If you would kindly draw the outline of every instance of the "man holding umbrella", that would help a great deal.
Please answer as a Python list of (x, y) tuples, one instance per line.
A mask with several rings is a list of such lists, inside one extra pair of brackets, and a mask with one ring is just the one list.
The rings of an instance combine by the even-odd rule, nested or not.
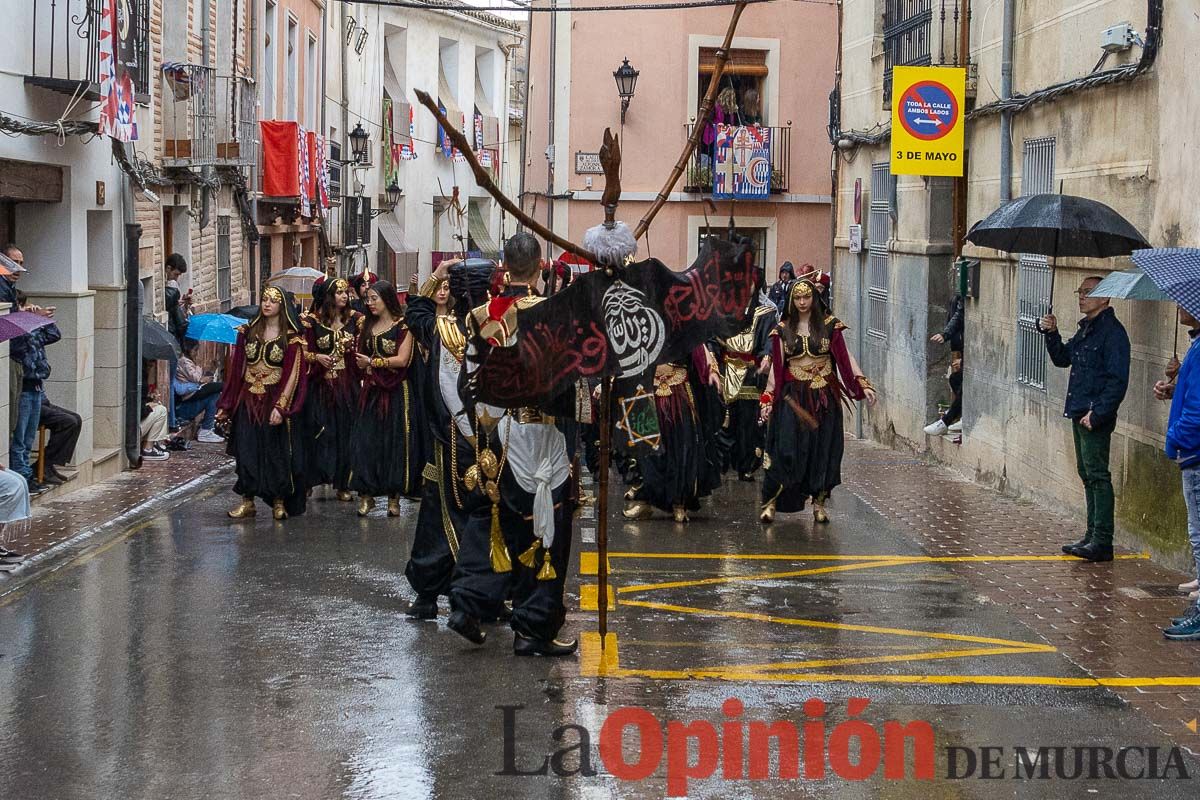
[(1071, 369), (1063, 415), (1071, 419), (1078, 472), (1084, 486), (1087, 509), (1087, 533), (1080, 541), (1062, 547), (1063, 552), (1093, 562), (1107, 562), (1113, 559), (1114, 494), (1109, 466), (1110, 441), (1116, 422), (1118, 409), (1126, 394), (1130, 362), (1130, 345), (1127, 333), (1110, 306), (1108, 298), (1091, 297), (1091, 292), (1102, 280), (1098, 277), (1087, 277), (1077, 289), (1079, 309), (1084, 316), (1075, 335), (1065, 343), (1058, 331), (1056, 316), (1048, 314), (1040, 319), (1048, 353), (1055, 366)]

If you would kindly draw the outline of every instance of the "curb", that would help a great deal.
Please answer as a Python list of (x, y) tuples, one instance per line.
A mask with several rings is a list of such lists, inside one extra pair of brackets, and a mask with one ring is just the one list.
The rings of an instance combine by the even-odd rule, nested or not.
[(158, 496), (145, 500), (108, 521), (85, 529), (72, 537), (26, 559), (17, 570), (7, 573), (9, 579), (0, 583), (0, 605), (4, 604), (10, 596), (37, 581), (71, 564), (87, 551), (84, 546), (93, 539), (105, 533), (122, 532), (140, 519), (151, 515), (169, 502), (199, 491), (204, 485), (231, 469), (230, 463), (214, 468)]

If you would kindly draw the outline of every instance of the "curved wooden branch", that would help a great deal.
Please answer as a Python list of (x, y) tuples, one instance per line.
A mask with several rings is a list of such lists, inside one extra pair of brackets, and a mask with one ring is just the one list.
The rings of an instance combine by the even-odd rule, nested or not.
[(727, 60), (739, 19), (747, 4), (743, 1), (736, 4), (721, 48), (717, 50), (713, 72), (695, 124), (682, 153), (666, 182), (650, 208), (639, 222), (634, 232), (635, 239), (639, 239), (645, 235), (653, 219), (666, 202), (675, 185), (683, 173), (688, 161), (695, 150), (713, 108), (719, 85)]
[(414, 92), (419, 102), (433, 114), (456, 148), (461, 151), (472, 171), (477, 184), (491, 195), (499, 205), (514, 216), (520, 222), (536, 234), (566, 251), (571, 252), (595, 264), (599, 264), (599, 259), (585, 248), (557, 235), (532, 218), (502, 192), (476, 158), (471, 145), (461, 131), (456, 129), (448, 120), (428, 93), (418, 89)]

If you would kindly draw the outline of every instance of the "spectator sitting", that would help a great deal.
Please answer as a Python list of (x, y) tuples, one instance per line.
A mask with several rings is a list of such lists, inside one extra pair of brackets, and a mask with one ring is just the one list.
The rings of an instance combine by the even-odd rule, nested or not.
[(169, 454), (162, 443), (168, 438), (167, 408), (150, 397), (143, 405), (141, 416), (141, 456), (143, 460), (161, 461), (169, 459)]
[(43, 391), (40, 412), (40, 426), (46, 427), (50, 435), (45, 447), (46, 462), (43, 471), (44, 482), (49, 485), (60, 485), (75, 477), (60, 473), (57, 468), (69, 464), (73, 458), (82, 426), (82, 418), (77, 414), (67, 409), (53, 405)]
[(6, 549), (14, 533), (19, 533), (27, 525), (31, 515), (29, 490), (25, 480), (15, 472), (0, 467), (0, 571), (8, 571), (19, 565), (24, 558), (22, 554)]
[[(45, 346), (61, 340), (61, 333), (53, 322), (26, 335), (10, 340), (10, 358), (21, 368), (21, 388), (18, 400), (17, 419), (10, 446), (10, 458), (11, 468), (27, 481), (30, 494), (35, 496), (44, 493), (49, 487), (35, 480), (30, 460), (40, 422), (43, 394), (43, 382), (49, 377), (51, 369), (45, 354)], [(54, 308), (40, 309), (28, 303), (27, 297), (18, 290), (16, 296), (19, 308), (51, 316)]]
[(203, 370), (193, 361), (200, 343), (193, 339), (185, 338), (183, 342), (183, 353), (178, 362), (172, 386), (175, 397), (175, 408), (177, 419), (182, 422), (190, 421), (203, 410), (204, 414), (196, 439), (201, 442), (214, 443), (223, 442), (225, 438), (216, 433), (214, 429), (218, 399), (223, 387), (222, 382), (206, 377)]

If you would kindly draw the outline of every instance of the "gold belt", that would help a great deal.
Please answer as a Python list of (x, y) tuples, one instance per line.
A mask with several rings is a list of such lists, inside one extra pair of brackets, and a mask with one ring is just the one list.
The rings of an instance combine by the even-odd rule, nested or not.
[(794, 379), (804, 382), (810, 382), (814, 389), (824, 388), (828, 383), (827, 377), (832, 374), (832, 362), (827, 358), (822, 360), (803, 364), (794, 359), (788, 361), (788, 370)]
[(513, 413), (513, 417), (515, 421), (521, 424), (544, 424), (551, 425), (555, 424), (555, 419), (552, 415), (544, 414), (539, 410), (531, 407), (523, 407), (516, 409)]
[(655, 376), (656, 384), (655, 395), (662, 397), (670, 396), (673, 387), (683, 383), (687, 380), (687, 371), (686, 367), (672, 366), (669, 367), (669, 372), (661, 366)]
[(282, 376), (282, 368), (256, 363), (246, 369), (245, 378), (249, 386), (249, 391), (253, 394), (266, 394), (266, 387), (278, 384)]

